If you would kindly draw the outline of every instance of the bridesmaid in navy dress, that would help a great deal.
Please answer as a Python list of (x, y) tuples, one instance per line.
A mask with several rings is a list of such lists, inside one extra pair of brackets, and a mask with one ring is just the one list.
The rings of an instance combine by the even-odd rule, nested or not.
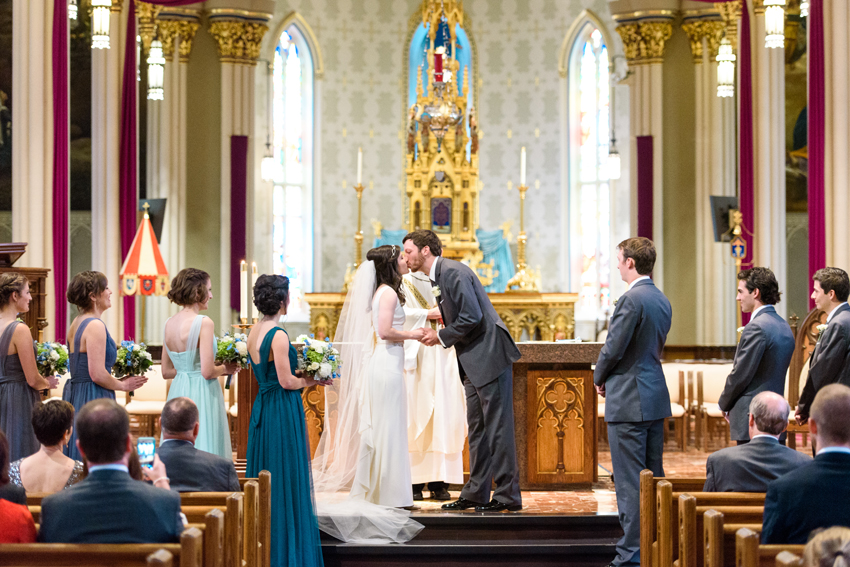
[(270, 552), (272, 565), (314, 567), (323, 565), (318, 525), (314, 507), (309, 448), (300, 389), (314, 385), (315, 381), (296, 377), (297, 353), (287, 334), (278, 324), (289, 303), (288, 278), (278, 275), (262, 275), (254, 286), (254, 304), (263, 316), (253, 327), (248, 338), (248, 349), (254, 374), (260, 388), (252, 408), (248, 440), (246, 477), (257, 477), (261, 470), (271, 471), (272, 491), (271, 536), (272, 546)]
[[(71, 339), (69, 362), (71, 378), (66, 382), (63, 393), (63, 400), (70, 402), (78, 413), (85, 404), (95, 399), (104, 398), (115, 399), (115, 391), (133, 391), (142, 386), (148, 379), (143, 376), (132, 376), (119, 380), (110, 374), (117, 357), (117, 347), (101, 318), (104, 311), (111, 307), (111, 292), (105, 275), (95, 271), (85, 271), (76, 275), (69, 284), (66, 296), (69, 302), (77, 307), (79, 313), (72, 322), (67, 335)], [(76, 431), (73, 431), (70, 439), (64, 450), (65, 455), (76, 460), (83, 460), (76, 446)]]
[(31, 299), (28, 280), (20, 273), (9, 272), (0, 275), (0, 429), (6, 433), (10, 446), (10, 460), (15, 460), (27, 457), (37, 452), (40, 446), (33, 430), (32, 415), (34, 406), (42, 402), (38, 391), (55, 388), (59, 383), (55, 376), (44, 377), (39, 375), (36, 360), (35, 345), (28, 327), (17, 319), (19, 313), (28, 312)]

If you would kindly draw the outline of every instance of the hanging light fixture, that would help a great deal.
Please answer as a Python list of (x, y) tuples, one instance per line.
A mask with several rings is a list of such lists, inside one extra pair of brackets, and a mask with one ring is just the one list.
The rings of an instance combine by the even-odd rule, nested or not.
[(725, 36), (721, 41), (716, 59), (718, 64), (717, 69), (717, 97), (734, 97), (735, 67), (736, 56), (733, 51), (731, 43)]
[(809, 17), (809, 0), (801, 0), (800, 7), (800, 17), (805, 18)]
[(621, 158), (616, 146), (616, 140), (612, 130), (612, 135), (611, 142), (609, 146), (608, 163), (607, 162), (609, 179), (616, 180), (620, 179), (621, 175)]
[(269, 62), (268, 67), (267, 76), (268, 124), (266, 149), (266, 153), (261, 162), (261, 176), (264, 181), (274, 182), (279, 183), (283, 183), (283, 169), (274, 157), (271, 141), (271, 132), (274, 123), (273, 118), (272, 98), (274, 96), (271, 83), (273, 71), (273, 65)]
[(277, 176), (276, 173), (276, 164), (270, 143), (266, 143), (266, 153), (261, 162), (261, 176), (264, 181), (275, 181)]
[(785, 21), (785, 0), (764, 0), (765, 12), (765, 28), (766, 32), (765, 43), (765, 48), (782, 48), (785, 44), (784, 29)]
[(78, 17), (78, 5), (77, 0), (69, 0), (68, 5), (68, 16), (70, 20), (76, 21)]
[(162, 44), (160, 40), (156, 39), (152, 41), (147, 61), (148, 67), (148, 83), (147, 100), (164, 100), (164, 68), (165, 60), (163, 54)]
[(91, 0), (92, 12), (92, 49), (110, 49), (110, 44), (109, 38), (110, 18), (111, 0)]

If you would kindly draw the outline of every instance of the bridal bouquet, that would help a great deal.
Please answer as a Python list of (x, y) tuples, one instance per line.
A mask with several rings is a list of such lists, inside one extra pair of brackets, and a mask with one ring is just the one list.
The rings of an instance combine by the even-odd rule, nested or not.
[(243, 333), (238, 333), (232, 334), (228, 332), (221, 337), (217, 339), (217, 343), (215, 357), (215, 364), (221, 364), (229, 362), (234, 362), (240, 364), (243, 368), (247, 368), (249, 364), (248, 358), (247, 339), (247, 335)]
[(116, 363), (113, 365), (112, 372), (116, 378), (122, 378), (128, 376), (142, 376), (152, 365), (152, 356), (147, 350), (146, 345), (142, 343), (137, 344), (131, 341), (122, 341), (119, 346), (118, 350)]
[(68, 348), (60, 343), (56, 342), (44, 342), (37, 344), (36, 358), (38, 371), (40, 375), (44, 376), (65, 375), (69, 368), (69, 355)]
[(339, 352), (327, 338), (323, 341), (314, 340), (313, 336), (300, 335), (294, 342), (304, 345), (298, 356), (298, 370), (315, 380), (327, 380), (340, 378), (339, 370), (343, 364), (339, 357)]

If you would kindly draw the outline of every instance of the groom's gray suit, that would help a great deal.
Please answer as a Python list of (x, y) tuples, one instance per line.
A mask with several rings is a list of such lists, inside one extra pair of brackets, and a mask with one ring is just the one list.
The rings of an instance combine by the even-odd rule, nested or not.
[(494, 499), (508, 505), (520, 505), (519, 473), (516, 456), (512, 394), (512, 363), (520, 358), (520, 354), (506, 327), (492, 305), (476, 274), (467, 266), (456, 261), (438, 257), (434, 271), (435, 282), (439, 287), (438, 304), (445, 326), (438, 334), (443, 347), (455, 347), (466, 396), (469, 433), (470, 477), (460, 496), (473, 502), (486, 503), (490, 501), (490, 490), (494, 479), (497, 485), (493, 495)]
[(650, 469), (655, 476), (664, 476), (662, 462), (664, 418), (671, 416), (670, 398), (660, 360), (664, 344), (671, 325), (672, 311), (669, 301), (650, 279), (637, 281), (617, 302), (610, 322), (608, 336), (597, 361), (594, 372), (594, 385), (605, 387), (605, 420), (607, 424), (619, 517), (625, 535), (617, 543), (618, 556), (612, 563), (616, 565), (640, 563), (640, 527), (639, 476), (642, 469)]

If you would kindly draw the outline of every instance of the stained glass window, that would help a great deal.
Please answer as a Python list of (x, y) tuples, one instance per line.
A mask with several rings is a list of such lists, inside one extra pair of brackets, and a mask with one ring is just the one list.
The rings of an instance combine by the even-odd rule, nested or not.
[(572, 248), (573, 283), (579, 288), (579, 298), (576, 308), (576, 317), (586, 320), (601, 318), (611, 309), (610, 288), (611, 255), (610, 246), (610, 196), (607, 160), (609, 145), (609, 88), (608, 51), (600, 31), (588, 23), (574, 44), (570, 62), (569, 78), (571, 181), (570, 201), (572, 228), (571, 232)]
[(312, 188), (313, 72), (312, 58), (306, 42), (296, 26), (290, 26), (280, 36), (275, 52), (273, 67), (273, 151), (278, 167), (274, 182), (273, 203), (273, 268), (275, 273), (286, 275), (290, 280), (290, 297), (289, 320), (307, 320), (309, 309), (303, 295), (313, 289), (313, 192)]

